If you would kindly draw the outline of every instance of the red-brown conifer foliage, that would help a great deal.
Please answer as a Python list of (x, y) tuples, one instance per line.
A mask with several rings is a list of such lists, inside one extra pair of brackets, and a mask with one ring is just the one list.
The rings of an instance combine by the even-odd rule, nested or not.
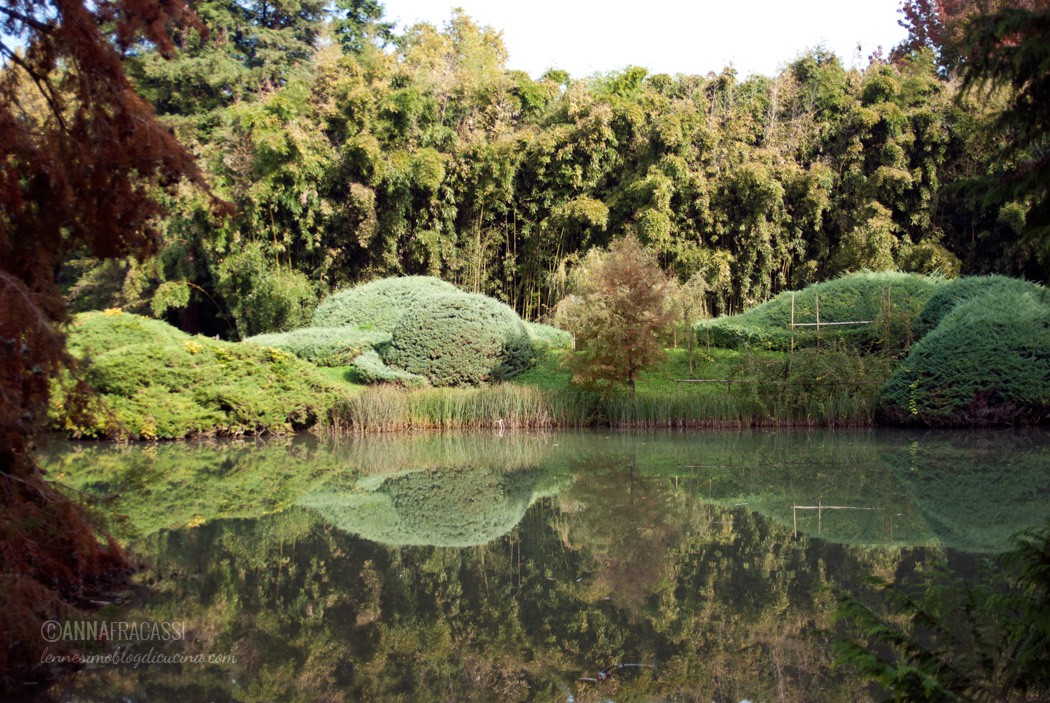
[(170, 51), (169, 27), (200, 23), (182, 0), (51, 0), (0, 0), (0, 239), (0, 594), (0, 691), (15, 689), (28, 677), (40, 680), (48, 672), (30, 671), (38, 662), (43, 644), (38, 629), (43, 619), (64, 616), (91, 590), (104, 586), (127, 569), (127, 558), (112, 541), (100, 541), (80, 507), (40, 476), (32, 454), (33, 436), (46, 427), (51, 378), (69, 366), (62, 330), (69, 318), (55, 282), (55, 271), (69, 251), (80, 251), (101, 257), (149, 253), (155, 241), (150, 224), (161, 211), (157, 196), (184, 178), (202, 184), (193, 160), (134, 90), (123, 71), (120, 53), (136, 41), (147, 41), (163, 51)]

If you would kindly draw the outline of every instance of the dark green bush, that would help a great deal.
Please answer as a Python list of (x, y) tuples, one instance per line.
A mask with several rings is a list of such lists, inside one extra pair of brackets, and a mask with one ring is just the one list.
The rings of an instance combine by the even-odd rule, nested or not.
[(270, 347), (289, 352), (302, 359), (320, 366), (344, 366), (349, 364), (362, 353), (373, 349), (389, 342), (391, 338), (390, 333), (374, 330), (364, 330), (354, 326), (348, 325), (340, 327), (309, 327), (282, 333), (266, 334), (248, 338), (246, 342), (266, 347)]
[(1017, 279), (996, 275), (966, 277), (956, 279), (939, 288), (927, 302), (920, 314), (915, 318), (912, 329), (914, 337), (918, 339), (924, 336), (936, 327), (948, 313), (958, 305), (978, 297), (989, 295), (995, 297), (1014, 294), (1022, 294), (1040, 290), (1039, 286)]
[(428, 378), (432, 384), (440, 386), (472, 385), (491, 380), (499, 380), (515, 375), (529, 366), (533, 357), (533, 349), (526, 326), (511, 308), (485, 295), (458, 293), (454, 295), (434, 295), (420, 302), (404, 314), (394, 329), (392, 341), (383, 358), (388, 364)]
[(325, 417), (335, 402), (335, 389), (314, 367), (286, 353), (249, 344), (232, 343), (188, 335), (160, 321), (128, 314), (89, 313), (76, 316), (69, 335), (69, 347), (76, 356), (89, 360), (84, 378), (100, 393), (91, 418), (69, 416), (62, 390), (57, 390), (51, 415), (57, 427), (77, 436), (127, 436), (143, 438), (177, 438), (195, 434), (239, 434), (255, 432), (278, 433), (312, 425)]
[(317, 302), (316, 286), (300, 271), (288, 268), (272, 267), (258, 245), (248, 245), (245, 249), (228, 257), (221, 265), (218, 272), (217, 291), (227, 303), (238, 334), (241, 338), (264, 333), (290, 330), (307, 323)]
[(916, 424), (969, 426), (991, 424), (1014, 424), (1039, 422), (1050, 414), (1050, 294), (1046, 289), (1029, 284), (1021, 286), (996, 284), (988, 292), (955, 305), (932, 331), (915, 344), (899, 369), (881, 391), (880, 415), (884, 420)]
[(313, 314), (312, 326), (323, 327), (336, 327), (346, 325), (353, 325), (366, 330), (376, 330), (391, 333), (403, 314), (421, 302), (435, 295), (460, 293), (456, 287), (437, 278), (416, 276), (381, 279), (338, 292), (323, 301)]
[[(821, 322), (874, 321), (870, 325), (822, 327), (820, 336), (823, 341), (838, 340), (852, 344), (873, 345), (881, 343), (886, 327), (882, 324), (885, 290), (890, 289), (894, 317), (899, 316), (914, 320), (932, 295), (945, 284), (944, 279), (894, 272), (862, 272), (810, 286), (795, 293), (795, 324), (816, 322), (816, 301), (819, 294)], [(785, 292), (743, 314), (703, 321), (696, 326), (699, 342), (726, 348), (789, 349), (791, 342), (791, 292)], [(817, 337), (815, 327), (795, 328), (795, 347), (814, 346)]]

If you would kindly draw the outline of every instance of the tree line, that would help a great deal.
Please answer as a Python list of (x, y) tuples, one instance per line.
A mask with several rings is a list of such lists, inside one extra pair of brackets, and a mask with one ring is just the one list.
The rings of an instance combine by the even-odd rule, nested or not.
[(186, 188), (167, 197), (158, 251), (146, 260), (73, 257), (61, 275), (77, 308), (116, 306), (166, 318), (190, 331), (241, 337), (302, 325), (316, 301), (329, 291), (382, 276), (428, 273), (503, 300), (528, 319), (546, 318), (566, 292), (570, 273), (587, 253), (626, 233), (634, 234), (697, 298), (707, 315), (741, 311), (781, 291), (861, 269), (894, 269), (945, 274), (996, 272), (1042, 278), (1038, 247), (1021, 237), (1032, 203), (1023, 193), (964, 187), (978, 177), (1007, 173), (1021, 157), (1003, 157), (1011, 134), (992, 128), (1009, 100), (1008, 90), (970, 91), (954, 69), (955, 54), (919, 40), (852, 69), (820, 47), (797, 56), (774, 76), (741, 77), (730, 67), (704, 76), (652, 74), (639, 66), (578, 79), (553, 68), (537, 78), (507, 68), (507, 51), (499, 33), (457, 10), (443, 27), (420, 23), (396, 34), (375, 0), (346, 0), (332, 13), (320, 2), (207, 0), (197, 6), (206, 27), (178, 29), (171, 60), (146, 42), (124, 50), (126, 72), (183, 144), (195, 154), (215, 194), (235, 207), (235, 215), (215, 218), (213, 199)]

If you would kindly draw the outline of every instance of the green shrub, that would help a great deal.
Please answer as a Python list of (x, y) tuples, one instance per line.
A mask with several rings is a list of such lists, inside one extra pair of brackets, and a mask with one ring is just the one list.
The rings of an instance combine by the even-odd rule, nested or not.
[(264, 333), (290, 330), (307, 323), (317, 302), (316, 286), (300, 271), (272, 266), (258, 245), (252, 244), (241, 251), (228, 257), (220, 266), (218, 271), (217, 292), (226, 300), (238, 334), (241, 338)]
[(391, 333), (401, 316), (421, 302), (435, 295), (459, 293), (458, 288), (436, 277), (410, 277), (388, 278), (370, 282), (353, 288), (337, 292), (322, 302), (313, 314), (312, 325), (319, 327), (336, 327), (346, 325), (353, 325), (366, 330), (376, 330)]
[(128, 314), (89, 313), (76, 316), (69, 334), (69, 348), (77, 356), (88, 360), (84, 378), (100, 393), (91, 418), (74, 418), (67, 414), (62, 391), (57, 392), (51, 415), (56, 425), (76, 436), (130, 436), (148, 439), (184, 437), (195, 434), (239, 434), (255, 432), (281, 433), (314, 424), (328, 416), (335, 401), (335, 388), (309, 364), (278, 350), (191, 336), (159, 321)]
[[(894, 272), (862, 272), (810, 286), (795, 293), (795, 324), (816, 322), (816, 303), (819, 296), (821, 322), (874, 321), (868, 325), (821, 327), (820, 338), (825, 341), (837, 339), (848, 343), (869, 345), (880, 343), (884, 332), (882, 321), (885, 290), (890, 289), (894, 314), (914, 320), (932, 295), (945, 284), (944, 279)], [(791, 320), (792, 292), (784, 292), (767, 302), (739, 315), (703, 321), (696, 326), (699, 342), (730, 349), (745, 348), (789, 349), (791, 342)], [(813, 346), (817, 338), (815, 327), (795, 328), (795, 347)]]
[(920, 314), (915, 318), (912, 329), (916, 339), (921, 338), (936, 327), (948, 313), (958, 305), (978, 297), (989, 295), (994, 297), (1038, 291), (1040, 287), (1034, 284), (1017, 279), (996, 275), (959, 278), (941, 286), (927, 302)]
[(880, 414), (884, 420), (917, 424), (970, 426), (988, 424), (1014, 424), (1040, 421), (1050, 414), (1050, 294), (1046, 289), (1029, 284), (1021, 286), (994, 284), (988, 292), (955, 305), (932, 330), (915, 345), (899, 369), (882, 390)]
[(484, 295), (459, 293), (454, 295), (434, 295), (420, 302), (404, 314), (393, 331), (393, 339), (383, 358), (388, 364), (426, 377), (436, 386), (472, 385), (487, 381), (504, 379), (519, 373), (529, 366), (533, 357), (533, 348), (524, 323), (510, 307)]
[(572, 344), (572, 335), (567, 331), (548, 325), (539, 323), (525, 322), (526, 328), (534, 347), (560, 348), (569, 348)]
[(320, 366), (344, 366), (349, 364), (362, 353), (376, 348), (389, 342), (391, 337), (390, 333), (374, 330), (365, 330), (348, 325), (340, 327), (309, 327), (282, 333), (266, 334), (248, 338), (246, 342), (266, 347), (276, 348), (293, 354), (302, 359)]
[(427, 385), (427, 379), (423, 376), (387, 366), (374, 349), (366, 349), (354, 361), (352, 365), (357, 382), (365, 384), (386, 383), (394, 383), (409, 387), (419, 387)]

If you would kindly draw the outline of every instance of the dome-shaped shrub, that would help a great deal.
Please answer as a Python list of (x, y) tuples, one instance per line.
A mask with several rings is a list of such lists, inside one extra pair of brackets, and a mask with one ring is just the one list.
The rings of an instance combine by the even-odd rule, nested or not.
[(336, 327), (344, 325), (354, 325), (363, 329), (391, 332), (402, 315), (420, 302), (434, 295), (460, 293), (456, 287), (437, 278), (415, 276), (382, 279), (337, 292), (323, 301), (314, 313), (312, 323), (313, 327)]
[(971, 276), (955, 279), (940, 287), (926, 303), (920, 314), (915, 320), (912, 326), (913, 333), (916, 339), (921, 338), (935, 328), (956, 306), (979, 297), (989, 296), (994, 299), (1030, 293), (1038, 295), (1045, 295), (1045, 291), (1040, 294), (1040, 287), (1030, 282), (998, 275)]
[(990, 292), (959, 303), (947, 312), (936, 327), (914, 345), (898, 370), (881, 391), (882, 401), (880, 412), (883, 419), (898, 423), (969, 426), (995, 424), (1039, 423), (1050, 414), (1050, 293), (1038, 286), (1026, 284), (1027, 288), (1015, 286), (997, 287)]
[(533, 351), (527, 330), (523, 322), (511, 308), (484, 295), (459, 293), (454, 295), (436, 295), (423, 300), (403, 315), (393, 331), (393, 339), (385, 353), (385, 360), (388, 364), (428, 378), (432, 384), (440, 386), (475, 384), (490, 380), (498, 380), (515, 375), (529, 366)]

